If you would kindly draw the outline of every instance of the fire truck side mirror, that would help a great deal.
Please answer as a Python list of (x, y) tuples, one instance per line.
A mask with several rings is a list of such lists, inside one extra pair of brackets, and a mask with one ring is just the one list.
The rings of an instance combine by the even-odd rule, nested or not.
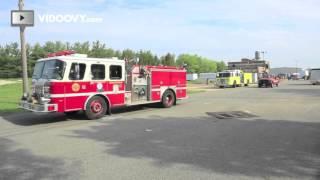
[(145, 76), (145, 71), (142, 67), (142, 69), (140, 69), (139, 76), (139, 78), (141, 78)]

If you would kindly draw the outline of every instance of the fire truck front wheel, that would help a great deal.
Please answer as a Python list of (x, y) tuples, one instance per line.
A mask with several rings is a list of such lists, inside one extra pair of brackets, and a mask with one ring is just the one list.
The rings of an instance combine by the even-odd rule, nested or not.
[(86, 115), (88, 119), (92, 120), (101, 118), (106, 114), (107, 110), (108, 107), (106, 102), (102, 97), (98, 96), (93, 96), (88, 102), (86, 106), (85, 115)]
[(237, 87), (237, 83), (238, 82), (234, 81), (232, 87), (235, 88)]
[(163, 94), (162, 101), (162, 105), (164, 108), (168, 108), (172, 107), (175, 103), (176, 99), (175, 94), (172, 92), (174, 91), (168, 90)]

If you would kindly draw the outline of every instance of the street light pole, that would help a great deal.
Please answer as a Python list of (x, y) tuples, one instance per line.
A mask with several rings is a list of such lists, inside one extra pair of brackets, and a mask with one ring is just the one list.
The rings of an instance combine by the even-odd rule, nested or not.
[[(20, 26), (20, 32), (21, 50), (21, 60), (22, 68), (23, 86), (23, 94), (22, 99), (25, 100), (27, 99), (29, 95), (28, 90), (29, 92), (28, 83), (28, 79), (27, 62), (26, 48), (25, 37), (25, 26)], [(19, 10), (23, 10), (24, 6), (24, 0), (19, 0), (19, 5), (18, 3), (19, 9)]]

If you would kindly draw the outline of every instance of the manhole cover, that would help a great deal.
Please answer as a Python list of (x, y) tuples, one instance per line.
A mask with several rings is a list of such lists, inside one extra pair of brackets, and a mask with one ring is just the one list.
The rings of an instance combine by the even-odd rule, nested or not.
[(250, 118), (259, 117), (255, 115), (247, 112), (241, 111), (232, 111), (230, 112), (208, 112), (206, 113), (210, 116), (212, 116), (219, 119), (228, 119), (245, 118)]

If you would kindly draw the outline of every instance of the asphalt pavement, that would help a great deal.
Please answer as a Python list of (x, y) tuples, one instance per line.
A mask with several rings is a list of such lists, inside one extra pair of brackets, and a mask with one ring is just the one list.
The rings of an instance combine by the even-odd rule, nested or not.
[(137, 106), (132, 108), (115, 110), (113, 115), (96, 121), (90, 121), (85, 119), (80, 115), (68, 118), (62, 114), (37, 114), (25, 112), (6, 115), (0, 117), (0, 179), (99, 179), (158, 180), (170, 179), (174, 180), (215, 179), (273, 179), (277, 180), (292, 179), (298, 180), (305, 179), (320, 180), (320, 86), (312, 86), (306, 81), (292, 81), (282, 83), (279, 88), (270, 88), (260, 89), (255, 87), (218, 89), (191, 95), (189, 99), (179, 102), (177, 106), (169, 109), (163, 109), (156, 106)]

